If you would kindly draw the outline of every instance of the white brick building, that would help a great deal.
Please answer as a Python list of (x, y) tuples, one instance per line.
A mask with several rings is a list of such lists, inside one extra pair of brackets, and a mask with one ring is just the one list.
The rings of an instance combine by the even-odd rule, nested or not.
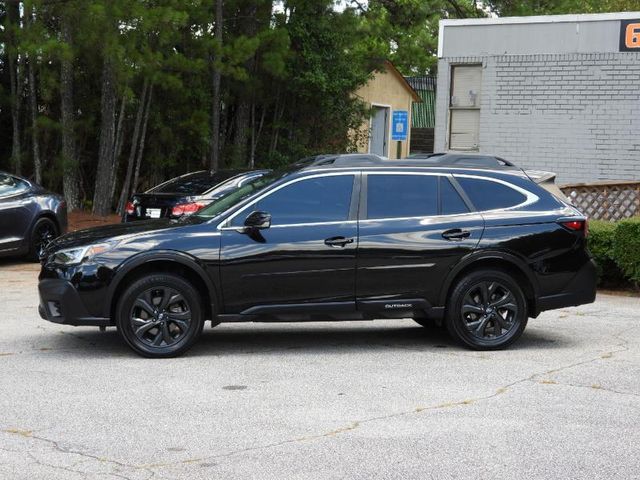
[(631, 13), (451, 20), (441, 20), (436, 111), (435, 151), (477, 151), (503, 157), (527, 168), (556, 171), (560, 183), (602, 180), (640, 180), (640, 12)]

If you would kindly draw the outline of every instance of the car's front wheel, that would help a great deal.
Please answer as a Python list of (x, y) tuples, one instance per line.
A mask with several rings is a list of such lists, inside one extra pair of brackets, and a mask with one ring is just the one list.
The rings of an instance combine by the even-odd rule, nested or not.
[(116, 325), (119, 333), (130, 347), (137, 353), (145, 357), (158, 358), (178, 356), (188, 350), (198, 339), (203, 329), (204, 319), (201, 296), (193, 286), (183, 278), (169, 274), (154, 274), (135, 281), (126, 288), (119, 301), (116, 310)]
[(38, 219), (31, 230), (29, 250), (28, 256), (31, 260), (38, 261), (43, 250), (47, 245), (47, 244), (58, 236), (58, 229), (56, 224), (51, 219), (44, 217)]
[(480, 350), (490, 350), (504, 348), (516, 341), (522, 334), (526, 326), (528, 317), (526, 300), (522, 290), (508, 273), (498, 270), (479, 270), (467, 274), (458, 281), (449, 299), (446, 315), (446, 326), (452, 336), (468, 347)]

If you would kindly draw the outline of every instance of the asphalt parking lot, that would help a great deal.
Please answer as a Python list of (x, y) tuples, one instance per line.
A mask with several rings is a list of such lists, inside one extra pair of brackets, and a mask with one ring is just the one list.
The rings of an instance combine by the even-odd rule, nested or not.
[(0, 263), (1, 312), (0, 324), (0, 479), (158, 478), (356, 479), (513, 478), (640, 478), (640, 298), (600, 295), (596, 304), (546, 313), (531, 321), (522, 339), (508, 351), (474, 352), (460, 348), (439, 331), (423, 329), (410, 320), (369, 322), (223, 325), (206, 331), (200, 343), (184, 358), (146, 361), (130, 352), (112, 330), (58, 326), (41, 320), (37, 314), (36, 265), (4, 261)]

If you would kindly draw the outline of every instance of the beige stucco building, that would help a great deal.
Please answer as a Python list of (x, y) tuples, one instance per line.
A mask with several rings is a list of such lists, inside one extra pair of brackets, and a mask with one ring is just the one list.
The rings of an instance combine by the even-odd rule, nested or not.
[(374, 153), (392, 159), (406, 157), (409, 153), (412, 109), (412, 102), (421, 102), (420, 97), (391, 62), (385, 61), (380, 71), (375, 72), (370, 81), (353, 94), (361, 99), (367, 106), (371, 107), (371, 115), (368, 121), (364, 123), (358, 132), (354, 132), (357, 143), (357, 151), (361, 153)]

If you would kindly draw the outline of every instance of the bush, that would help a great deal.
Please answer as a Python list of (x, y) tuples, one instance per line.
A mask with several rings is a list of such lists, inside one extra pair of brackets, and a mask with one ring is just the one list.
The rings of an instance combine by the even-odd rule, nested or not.
[(633, 218), (620, 221), (616, 224), (613, 237), (613, 256), (615, 261), (626, 277), (632, 281), (637, 286), (640, 282), (640, 218)]
[(593, 220), (589, 222), (588, 247), (596, 262), (598, 275), (598, 284), (601, 285), (619, 284), (624, 282), (624, 276), (615, 261), (614, 252), (614, 235), (617, 224), (612, 222)]

